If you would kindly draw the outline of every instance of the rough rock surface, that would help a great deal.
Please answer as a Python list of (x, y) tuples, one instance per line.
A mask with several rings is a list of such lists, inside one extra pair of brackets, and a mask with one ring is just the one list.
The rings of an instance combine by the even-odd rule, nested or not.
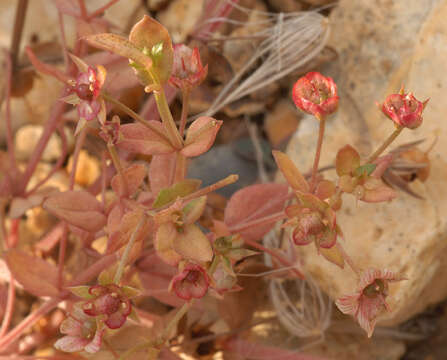
[[(341, 0), (339, 6), (331, 15), (333, 37), (330, 44), (339, 52), (339, 60), (322, 71), (334, 77), (338, 84), (341, 98), (339, 112), (328, 121), (321, 166), (333, 163), (338, 149), (349, 143), (366, 156), (393, 131), (393, 124), (381, 114), (374, 105), (375, 101), (383, 101), (386, 95), (397, 91), (402, 83), (421, 100), (431, 97), (424, 114), (424, 124), (415, 131), (405, 130), (393, 146), (423, 138), (431, 140), (438, 134), (439, 141), (430, 154), (432, 170), (429, 178), (424, 184), (417, 180), (410, 186), (426, 200), (420, 201), (402, 192), (392, 203), (374, 204), (356, 203), (351, 196), (344, 196), (344, 206), (336, 218), (345, 235), (343, 246), (360, 268), (385, 268), (404, 273), (409, 279), (391, 285), (389, 300), (391, 311), (380, 318), (379, 324), (395, 325), (409, 318), (447, 295), (445, 283), (447, 272), (447, 161), (446, 157), (447, 125), (445, 121), (447, 77), (442, 75), (447, 62), (447, 1), (433, 0), (389, 0), (359, 1)], [(306, 268), (332, 298), (351, 293), (356, 289), (356, 277), (348, 267), (342, 270), (317, 255), (314, 247), (308, 246), (298, 248)], [(314, 119), (306, 118), (302, 122), (288, 149), (288, 153), (304, 173), (309, 169), (313, 160), (318, 125)]]

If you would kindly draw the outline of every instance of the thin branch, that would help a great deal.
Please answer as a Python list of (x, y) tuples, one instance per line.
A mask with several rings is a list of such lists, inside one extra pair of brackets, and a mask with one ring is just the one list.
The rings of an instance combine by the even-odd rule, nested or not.
[(12, 68), (13, 70), (16, 69), (17, 65), (18, 54), (20, 49), (20, 44), (22, 36), (28, 5), (28, 0), (19, 0), (17, 5), (14, 24), (13, 35), (11, 41), (10, 49)]

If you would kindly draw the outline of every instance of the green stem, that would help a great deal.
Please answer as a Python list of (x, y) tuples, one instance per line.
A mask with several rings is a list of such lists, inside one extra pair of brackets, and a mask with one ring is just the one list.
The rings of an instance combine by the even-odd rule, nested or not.
[(398, 136), (402, 131), (404, 127), (400, 126), (398, 126), (395, 130), (384, 142), (366, 161), (365, 164), (371, 163), (379, 157), (382, 153)]
[(161, 90), (154, 91), (154, 95), (158, 110), (163, 123), (167, 130), (169, 139), (171, 144), (177, 149), (181, 149), (183, 146), (183, 141), (177, 128), (171, 113), (163, 88), (159, 89)]
[(310, 184), (310, 193), (311, 191), (312, 193), (316, 186), (316, 177), (318, 172), (318, 168), (321, 152), (325, 129), (325, 116), (320, 116), (322, 117), (318, 117), (319, 123), (319, 135), (318, 137), (316, 150), (312, 172)]
[(166, 135), (165, 133), (161, 132), (158, 128), (154, 127), (151, 123), (147, 121), (138, 114), (124, 104), (118, 100), (114, 98), (109, 94), (105, 92), (102, 92), (101, 94), (105, 100), (109, 101), (122, 111), (131, 117), (136, 121), (140, 123), (144, 126), (150, 129), (169, 142), (169, 140)]
[(189, 107), (189, 90), (186, 90), (182, 91), (182, 109), (180, 125), (180, 135), (183, 139), (184, 132), (186, 125)]
[(132, 234), (130, 239), (126, 246), (125, 250), (121, 259), (117, 270), (115, 274), (114, 281), (115, 284), (119, 285), (120, 282), (131, 250), (137, 238), (137, 236), (145, 220), (144, 214), (143, 216), (142, 214), (141, 218)]
[(173, 328), (177, 325), (180, 320), (188, 311), (191, 307), (193, 303), (193, 300), (190, 301), (185, 303), (177, 312), (174, 317), (170, 320), (168, 324), (165, 328), (162, 333), (161, 338), (164, 344), (168, 339), (168, 337)]

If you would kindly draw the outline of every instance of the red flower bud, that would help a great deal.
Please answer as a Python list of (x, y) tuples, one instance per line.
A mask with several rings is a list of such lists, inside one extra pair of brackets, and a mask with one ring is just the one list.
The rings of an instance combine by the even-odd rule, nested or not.
[(392, 94), (387, 97), (381, 107), (382, 112), (389, 118), (394, 121), (396, 125), (409, 128), (414, 129), (420, 126), (423, 120), (422, 115), (423, 110), (428, 100), (422, 102), (417, 100), (412, 93), (405, 94), (403, 88), (399, 94)]
[(197, 47), (192, 50), (184, 44), (174, 45), (174, 58), (172, 72), (169, 82), (174, 86), (181, 89), (190, 89), (198, 86), (205, 78), (207, 74), (208, 66), (203, 67), (200, 57), (199, 51)]
[(196, 264), (188, 263), (185, 267), (182, 272), (177, 275), (172, 279), (171, 286), (177, 296), (185, 300), (189, 300), (192, 298), (202, 298), (206, 293), (208, 289), (209, 285), (209, 278), (204, 268)]
[(331, 114), (337, 110), (338, 104), (337, 88), (332, 78), (326, 77), (317, 72), (310, 72), (296, 82), (293, 88), (293, 99), (297, 107), (304, 111), (317, 117), (320, 117)]

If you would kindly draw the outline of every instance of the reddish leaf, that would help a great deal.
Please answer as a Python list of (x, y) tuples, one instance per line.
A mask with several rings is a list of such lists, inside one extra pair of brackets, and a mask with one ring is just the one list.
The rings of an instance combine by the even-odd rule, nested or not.
[(178, 254), (174, 248), (174, 240), (177, 235), (177, 232), (174, 225), (171, 223), (163, 223), (158, 227), (154, 241), (154, 246), (157, 254), (159, 258), (163, 260), (164, 262), (173, 266), (176, 266), (181, 259), (181, 255)]
[(15, 279), (23, 286), (25, 290), (36, 296), (49, 296), (53, 297), (58, 296), (59, 292), (57, 287), (58, 277), (58, 272), (56, 267), (42, 259), (28, 254), (20, 250), (12, 249), (5, 254), (5, 259), (9, 269), (14, 276)]
[[(153, 60), (153, 70), (157, 76), (161, 84), (167, 82), (171, 74), (173, 63), (173, 49), (171, 39), (166, 28), (149, 16), (145, 15), (142, 20), (135, 24), (130, 33), (129, 38), (130, 42), (138, 48), (142, 50), (145, 49), (149, 53)], [(159, 48), (161, 48), (159, 52), (155, 51)]]
[(95, 47), (115, 53), (119, 55), (130, 59), (143, 66), (144, 68), (149, 69), (152, 67), (152, 62), (151, 58), (147, 56), (136, 46), (125, 38), (121, 36), (115, 34), (107, 33), (98, 34), (90, 35), (84, 38), (90, 45)]
[(292, 161), (287, 155), (279, 151), (275, 150), (272, 152), (276, 163), (279, 168), (289, 184), (294, 190), (299, 190), (305, 192), (307, 192), (309, 189), (308, 183)]
[(360, 156), (356, 150), (350, 145), (346, 145), (338, 151), (336, 158), (336, 171), (339, 176), (351, 174), (354, 170), (360, 166)]
[(188, 129), (185, 142), (185, 147), (181, 151), (182, 154), (187, 157), (191, 157), (198, 156), (208, 151), (213, 144), (215, 140), (218, 131), (223, 122), (210, 117), (202, 116), (193, 122)]
[(319, 199), (324, 200), (329, 198), (333, 195), (335, 194), (336, 188), (335, 184), (331, 181), (327, 180), (323, 180), (318, 183), (315, 193), (315, 194)]
[(70, 224), (89, 232), (98, 232), (106, 223), (106, 218), (102, 212), (102, 208), (100, 204), (93, 195), (85, 191), (66, 191), (51, 196), (44, 202), (43, 207), (49, 212), (59, 218), (66, 221)]
[[(138, 189), (141, 185), (147, 173), (147, 170), (145, 166), (141, 164), (135, 164), (122, 171), (127, 183), (128, 196), (132, 196)], [(111, 185), (114, 191), (120, 196), (124, 196), (125, 194), (124, 183), (123, 185), (121, 177), (118, 173), (111, 179)]]
[(173, 175), (175, 170), (176, 160), (176, 154), (168, 154), (166, 155), (157, 155), (153, 156), (152, 160), (149, 167), (149, 177), (151, 190), (154, 196), (158, 195), (161, 189), (171, 186), (173, 181)]
[(242, 231), (237, 231), (237, 229), (247, 223), (276, 213), (282, 210), (288, 193), (288, 186), (285, 184), (266, 183), (268, 184), (260, 184), (249, 186), (238, 191), (228, 201), (224, 216), (224, 220), (230, 231), (240, 233), (243, 237), (254, 240), (258, 240), (273, 227), (274, 222), (263, 225), (258, 225)]
[[(160, 134), (140, 124), (128, 124), (121, 126), (123, 138), (118, 144), (118, 147), (136, 153), (148, 155), (153, 155), (168, 154), (174, 152), (174, 148), (170, 144), (167, 138), (160, 136)], [(161, 122), (153, 120), (149, 122), (161, 132), (159, 133), (165, 133), (165, 130)]]
[(213, 251), (210, 242), (197, 225), (191, 224), (189, 225), (183, 226), (182, 231), (177, 233), (173, 241), (173, 245), (176, 252), (177, 253), (182, 256), (182, 258), (194, 261), (200, 263), (211, 261), (213, 256)]

